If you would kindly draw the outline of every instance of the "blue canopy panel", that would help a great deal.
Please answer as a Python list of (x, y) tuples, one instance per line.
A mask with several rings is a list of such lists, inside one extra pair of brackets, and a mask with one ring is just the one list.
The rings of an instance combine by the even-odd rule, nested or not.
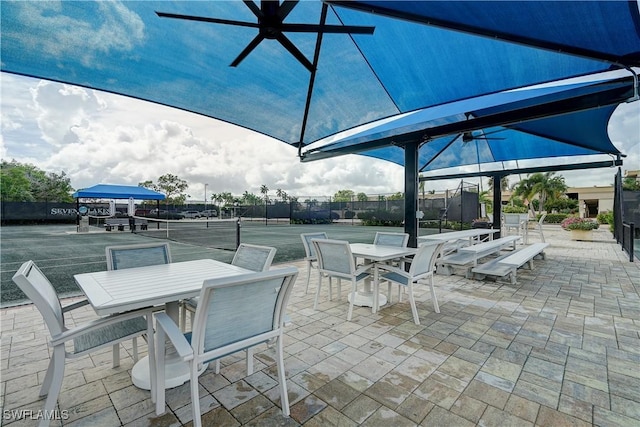
[[(233, 1), (18, 2), (3, 2), (0, 26), (2, 45), (1, 71), (93, 88), (183, 109), (248, 128), (293, 145), (313, 143), (337, 132), (398, 114), (500, 91), (609, 69), (609, 62), (567, 55), (381, 15), (369, 14), (338, 6), (328, 8), (327, 24), (375, 26), (374, 35), (323, 34), (304, 134), (302, 129), (312, 73), (276, 40), (263, 39), (237, 67), (229, 66), (259, 32), (254, 28), (158, 17), (156, 11), (252, 22), (258, 19), (243, 2)], [(639, 14), (626, 6), (624, 13), (616, 2), (596, 2), (601, 8), (596, 21), (585, 21), (598, 39), (608, 39), (614, 56), (636, 57), (627, 47), (637, 33), (622, 32)], [(444, 16), (458, 16), (475, 22), (476, 14), (498, 29), (502, 20), (521, 19), (506, 12), (529, 17), (530, 2), (438, 2), (433, 8)], [(545, 2), (547, 28), (568, 30), (581, 26), (586, 12), (575, 14), (574, 2)], [(319, 24), (323, 4), (319, 1), (304, 1), (296, 4), (284, 22)], [(309, 61), (313, 61), (318, 34), (289, 32), (285, 34)], [(426, 7), (433, 2), (385, 2), (387, 7)], [(522, 24), (523, 31), (544, 27)], [(487, 12), (475, 10), (486, 4)], [(489, 16), (501, 18), (493, 24)]]
[(114, 199), (127, 199), (132, 198), (136, 200), (163, 200), (167, 197), (163, 193), (157, 192), (143, 187), (135, 186), (114, 185), (104, 184), (99, 184), (94, 186), (76, 191), (73, 195), (73, 198), (91, 198)]
[(634, 78), (629, 72), (613, 71), (578, 79), (570, 79), (551, 85), (538, 85), (518, 90), (506, 91), (436, 106), (399, 115), (396, 119), (387, 119), (334, 136), (311, 146), (303, 155), (303, 162), (339, 155), (356, 153), (387, 160), (404, 166), (404, 143), (416, 143), (420, 145), (418, 167), (421, 172), (461, 166), (526, 159), (604, 154), (621, 154), (608, 138), (607, 127), (611, 115), (619, 103), (634, 97)]
[(585, 57), (604, 60), (628, 66), (640, 66), (640, 27), (639, 6), (637, 0), (601, 1), (410, 1), (363, 1), (357, 0), (341, 1), (327, 0), (328, 3), (440, 27), (462, 31), (495, 39), (506, 40), (555, 51), (566, 52)]

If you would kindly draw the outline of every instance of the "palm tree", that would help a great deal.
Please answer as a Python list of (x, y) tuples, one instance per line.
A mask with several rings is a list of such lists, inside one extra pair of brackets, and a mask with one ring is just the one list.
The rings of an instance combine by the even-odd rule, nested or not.
[(554, 176), (556, 172), (547, 172), (545, 173), (535, 173), (522, 180), (514, 189), (513, 196), (522, 196), (530, 201), (537, 196), (539, 203), (538, 209), (540, 214), (544, 210), (544, 206), (547, 200), (553, 200), (559, 198), (566, 191), (567, 187), (563, 176)]
[[(500, 180), (500, 189), (501, 191), (505, 191), (509, 189), (509, 185), (508, 178), (507, 176), (503, 176)], [(494, 178), (490, 177), (488, 183), (490, 193), (494, 191)]]
[(534, 174), (531, 178), (534, 182), (533, 190), (538, 194), (539, 202), (539, 208), (540, 214), (544, 209), (544, 205), (547, 200), (553, 200), (558, 198), (563, 194), (564, 194), (568, 187), (565, 183), (563, 176), (554, 176), (556, 172), (547, 172), (543, 174), (541, 173)]
[(269, 224), (268, 223), (268, 217), (267, 213), (268, 205), (268, 192), (269, 190), (267, 186), (263, 184), (260, 189), (260, 192), (263, 194), (265, 203), (265, 225)]

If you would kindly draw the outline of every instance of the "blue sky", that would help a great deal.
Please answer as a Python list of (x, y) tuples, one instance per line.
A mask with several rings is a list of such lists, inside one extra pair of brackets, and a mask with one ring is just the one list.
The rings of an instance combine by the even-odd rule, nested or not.
[[(30, 163), (44, 170), (58, 173), (64, 171), (71, 179), (72, 186), (77, 189), (100, 183), (136, 185), (140, 181), (155, 180), (162, 174), (172, 173), (189, 182), (188, 194), (195, 200), (203, 197), (206, 182), (208, 194), (227, 191), (240, 196), (245, 191), (259, 195), (263, 183), (274, 193), (277, 188), (299, 197), (331, 196), (338, 190), (345, 189), (372, 194), (389, 194), (403, 191), (403, 172), (400, 166), (379, 160), (353, 155), (309, 163), (299, 163), (294, 148), (273, 139), (212, 119), (170, 108), (97, 91), (0, 73), (2, 127), (0, 154), (2, 159)], [(623, 169), (640, 169), (640, 101), (619, 106), (611, 119), (608, 131), (614, 144), (627, 155)], [(613, 182), (614, 168), (563, 173), (569, 186), (609, 185)], [(456, 187), (459, 181), (435, 181), (427, 184), (429, 189), (442, 190)], [(510, 183), (517, 182), (518, 176), (511, 176)]]

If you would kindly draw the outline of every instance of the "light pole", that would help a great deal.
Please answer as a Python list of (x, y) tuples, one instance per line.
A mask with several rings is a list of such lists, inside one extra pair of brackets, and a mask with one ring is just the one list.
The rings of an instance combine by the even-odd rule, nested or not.
[[(205, 183), (204, 186), (204, 209), (206, 212), (207, 208), (207, 191), (208, 183)], [(207, 217), (209, 216), (207, 212)]]

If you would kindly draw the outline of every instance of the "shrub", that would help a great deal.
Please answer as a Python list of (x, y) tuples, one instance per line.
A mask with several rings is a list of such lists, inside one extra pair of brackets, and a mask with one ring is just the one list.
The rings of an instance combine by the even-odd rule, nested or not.
[(593, 221), (583, 218), (573, 217), (569, 217), (562, 221), (561, 225), (563, 229), (568, 230), (582, 230), (586, 231), (600, 228), (598, 222)]
[(527, 208), (523, 206), (518, 206), (506, 205), (502, 207), (502, 212), (505, 213), (527, 213), (528, 209)]
[(374, 211), (360, 212), (357, 215), (358, 218), (362, 220), (363, 225), (370, 226), (390, 226), (399, 227), (403, 225), (404, 221), (404, 217), (403, 213), (399, 212), (392, 212), (382, 210), (378, 211)]
[(548, 224), (559, 224), (569, 216), (566, 214), (548, 214), (544, 222)]
[(347, 210), (346, 212), (345, 210), (344, 218), (347, 219), (353, 219), (355, 216), (355, 212), (353, 211)]
[(612, 224), (614, 223), (613, 212), (611, 211), (605, 211), (607, 212), (602, 212), (597, 215), (597, 221), (601, 224)]

